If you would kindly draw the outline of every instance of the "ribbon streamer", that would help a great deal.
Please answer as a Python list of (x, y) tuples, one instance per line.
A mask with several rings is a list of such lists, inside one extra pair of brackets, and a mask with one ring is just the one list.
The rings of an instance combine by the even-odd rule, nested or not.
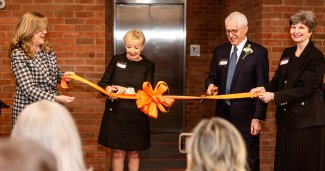
[[(231, 94), (212, 96), (199, 97), (195, 96), (188, 96), (166, 95), (162, 95), (169, 89), (167, 85), (164, 81), (159, 81), (156, 86), (154, 90), (149, 82), (143, 82), (143, 90), (139, 90), (136, 94), (123, 94), (109, 93), (104, 89), (96, 84), (93, 83), (81, 77), (73, 74), (67, 76), (68, 78), (76, 80), (84, 83), (107, 95), (107, 96), (119, 98), (124, 99), (135, 99), (137, 107), (144, 113), (153, 118), (158, 118), (158, 108), (161, 112), (166, 113), (172, 105), (176, 99), (187, 100), (192, 100), (215, 99), (228, 99), (249, 98), (253, 98), (258, 96), (258, 94), (242, 93)], [(61, 80), (61, 88), (69, 88), (66, 81), (63, 77)]]

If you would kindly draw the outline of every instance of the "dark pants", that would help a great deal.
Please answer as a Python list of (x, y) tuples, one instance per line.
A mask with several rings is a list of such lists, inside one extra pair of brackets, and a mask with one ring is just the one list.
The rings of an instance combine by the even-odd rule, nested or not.
[[(243, 131), (239, 130), (245, 142), (247, 149), (248, 158), (248, 162), (250, 169), (250, 171), (260, 171), (260, 165), (259, 150), (259, 146), (260, 142), (259, 138), (259, 134), (256, 136), (251, 135), (249, 131)], [(232, 122), (232, 119), (230, 113), (230, 106), (227, 106), (226, 104), (225, 113), (225, 119), (226, 119), (231, 122)]]

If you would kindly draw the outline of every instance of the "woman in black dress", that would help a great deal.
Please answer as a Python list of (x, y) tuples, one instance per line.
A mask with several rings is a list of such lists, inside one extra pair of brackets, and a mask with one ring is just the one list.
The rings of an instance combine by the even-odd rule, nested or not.
[(323, 96), (323, 79), (325, 68), (324, 56), (321, 51), (314, 46), (310, 39), (316, 28), (316, 22), (314, 14), (310, 11), (300, 11), (290, 17), (290, 34), (292, 39), (297, 45), (284, 50), (280, 60), (280, 63), (274, 77), (269, 84), (264, 87), (259, 87), (251, 90), (251, 93), (259, 92), (263, 93), (259, 97), (262, 101), (267, 102), (274, 100), (277, 107), (276, 119), (277, 123), (277, 133), (274, 168), (275, 171), (325, 171), (325, 106)]
[[(108, 98), (107, 97), (105, 111), (103, 116), (98, 140), (99, 144), (112, 149), (112, 167), (113, 171), (123, 171), (125, 155), (127, 152), (128, 158), (128, 166), (129, 170), (139, 170), (139, 150), (144, 150), (150, 147), (150, 126), (149, 117), (137, 109), (135, 100), (116, 99)], [(124, 38), (126, 53), (113, 56), (103, 76), (98, 85), (104, 88), (109, 93), (114, 92), (118, 94), (134, 94), (140, 89), (142, 89), (143, 82), (148, 81), (153, 85), (154, 80), (155, 66), (153, 63), (141, 55), (144, 45), (145, 39), (143, 33), (139, 30), (132, 30), (127, 32)]]

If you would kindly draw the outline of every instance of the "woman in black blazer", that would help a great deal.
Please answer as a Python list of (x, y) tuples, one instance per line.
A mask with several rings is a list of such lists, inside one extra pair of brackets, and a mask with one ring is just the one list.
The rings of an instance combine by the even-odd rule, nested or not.
[(251, 93), (260, 92), (259, 98), (266, 103), (274, 99), (277, 108), (276, 118), (277, 124), (277, 134), (274, 171), (325, 171), (325, 108), (323, 96), (323, 80), (325, 67), (324, 56), (320, 50), (315, 47), (310, 38), (316, 27), (316, 22), (314, 14), (310, 11), (301, 11), (291, 16), (289, 21), (290, 25), (290, 34), (292, 39), (297, 45), (284, 50), (280, 60), (280, 63), (274, 77), (269, 84), (262, 87), (258, 87), (251, 90)]

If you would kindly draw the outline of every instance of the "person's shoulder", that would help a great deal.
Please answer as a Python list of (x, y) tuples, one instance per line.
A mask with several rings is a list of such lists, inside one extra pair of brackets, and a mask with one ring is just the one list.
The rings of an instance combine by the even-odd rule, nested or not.
[(113, 55), (110, 61), (111, 62), (118, 62), (116, 61), (126, 62), (126, 58), (125, 54), (115, 54), (117, 55)]
[(283, 54), (284, 52), (285, 54), (290, 52), (291, 53), (296, 50), (296, 46), (290, 46), (292, 47), (288, 47), (283, 50)]
[(21, 48), (18, 48), (14, 49), (11, 53), (11, 58), (13, 59), (17, 59), (24, 58), (22, 59), (26, 58), (26, 56), (24, 52)]
[(225, 42), (227, 43), (222, 43), (215, 46), (215, 50), (217, 47), (218, 49), (227, 47), (231, 46), (231, 43), (229, 42)]
[(324, 58), (324, 56), (323, 52), (319, 49), (312, 43), (311, 42), (312, 47), (311, 45), (312, 49), (312, 50), (316, 57), (317, 56)]
[(145, 57), (143, 57), (143, 61), (146, 65), (153, 66), (155, 65), (153, 62)]
[(250, 44), (252, 48), (256, 48), (265, 49), (267, 50), (267, 48), (262, 45), (249, 40), (248, 39), (246, 44)]
[(219, 51), (224, 50), (230, 48), (232, 47), (230, 46), (232, 46), (230, 42), (225, 42), (227, 43), (224, 43), (217, 45), (214, 47), (214, 51)]

